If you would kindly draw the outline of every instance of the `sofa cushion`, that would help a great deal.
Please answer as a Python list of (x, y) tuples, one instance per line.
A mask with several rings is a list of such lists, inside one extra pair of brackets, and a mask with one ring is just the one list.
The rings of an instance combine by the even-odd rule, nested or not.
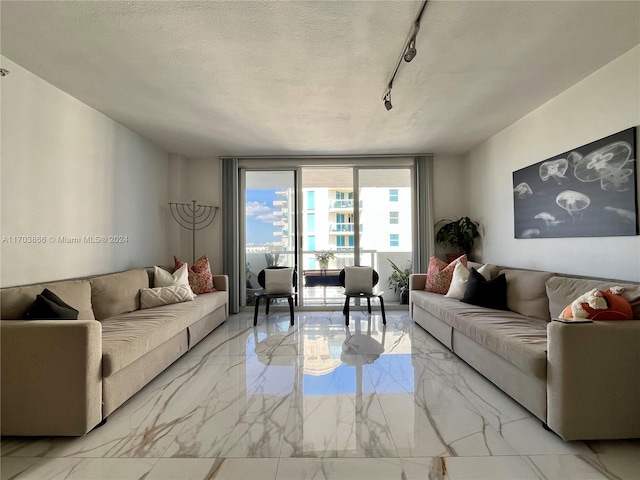
[(418, 290), (413, 290), (410, 294), (411, 300), (414, 304), (424, 310), (448, 324), (454, 326), (459, 312), (467, 311), (471, 308), (483, 308), (481, 307), (474, 307), (468, 304), (460, 302), (459, 300), (446, 297), (440, 294)]
[(487, 281), (481, 273), (472, 268), (469, 277), (464, 295), (461, 300), (461, 302), (488, 308), (493, 308), (503, 310), (507, 310), (506, 297), (506, 288), (507, 288), (505, 276), (502, 274), (491, 280)]
[(469, 278), (470, 273), (468, 269), (462, 263), (458, 262), (455, 267), (451, 283), (449, 289), (444, 297), (458, 299), (462, 299), (464, 296)]
[(605, 320), (631, 320), (633, 317), (633, 312), (630, 304), (623, 296), (617, 294), (618, 290), (607, 289), (609, 290), (592, 290), (579, 297), (564, 309), (560, 316), (563, 319), (576, 319), (574, 320), (588, 319), (600, 321)]
[(145, 288), (140, 290), (140, 295), (141, 309), (151, 308), (166, 305), (188, 301), (192, 301), (195, 297), (189, 285), (174, 285), (176, 286), (171, 286), (151, 288)]
[(123, 272), (95, 277), (90, 280), (91, 284), (91, 300), (96, 320), (102, 320), (124, 313), (131, 312), (140, 308), (140, 290), (149, 287), (149, 277), (145, 269), (136, 269)]
[(41, 294), (37, 295), (36, 299), (24, 315), (22, 319), (29, 320), (35, 320), (39, 319), (50, 320), (59, 320), (63, 319), (72, 320), (76, 320), (78, 316), (78, 311), (67, 304), (49, 290), (45, 289)]
[(559, 317), (565, 307), (571, 303), (577, 298), (584, 293), (594, 289), (605, 290), (614, 286), (623, 286), (624, 290), (621, 295), (624, 298), (631, 304), (634, 319), (640, 319), (640, 285), (623, 283), (613, 280), (602, 280), (584, 279), (572, 277), (553, 276), (546, 281), (546, 290), (549, 300), (549, 306), (551, 317), (555, 318)]
[(103, 376), (108, 376), (122, 369), (171, 338), (191, 325), (195, 324), (203, 317), (220, 307), (224, 307), (228, 297), (227, 292), (215, 292), (198, 295), (193, 301), (169, 305), (126, 313), (106, 319), (101, 322), (103, 326), (102, 340), (103, 348)]
[[(526, 317), (514, 312), (498, 310), (468, 304), (436, 294), (419, 290), (415, 290), (410, 293), (413, 304), (430, 313), (451, 326), (456, 330), (482, 345), (524, 371), (544, 379), (546, 374), (546, 349), (547, 341), (545, 320)], [(453, 349), (455, 353), (455, 343)]]
[(59, 297), (64, 302), (78, 311), (78, 319), (83, 320), (94, 320), (95, 318), (91, 302), (91, 288), (89, 280), (72, 280), (66, 281), (47, 283), (28, 286), (14, 287), (7, 288), (0, 290), (0, 309), (2, 319), (20, 319), (35, 300), (37, 295), (41, 293), (44, 289), (48, 289)]
[[(505, 274), (507, 283), (507, 307), (513, 311), (529, 317), (550, 320), (549, 305), (545, 284), (547, 280), (553, 276), (553, 273), (534, 271), (530, 271), (511, 269), (506, 269), (499, 272)], [(562, 307), (566, 306), (566, 302)]]
[(184, 264), (172, 273), (160, 267), (154, 266), (153, 281), (154, 288), (158, 288), (174, 286), (187, 286), (193, 294), (188, 277), (188, 268), (187, 264)]
[[(497, 310), (480, 307), (473, 307), (463, 312), (459, 312), (453, 322), (454, 328), (524, 371), (542, 379), (546, 379), (547, 324), (546, 320), (523, 316), (514, 312)], [(453, 349), (455, 353), (455, 343)]]
[[(197, 294), (210, 293), (216, 291), (213, 281), (213, 278), (208, 257), (204, 255), (194, 262), (194, 264), (188, 268), (188, 281), (194, 293)], [(178, 269), (184, 265), (186, 265), (186, 263), (174, 256), (175, 268)]]
[(455, 267), (457, 263), (462, 263), (466, 268), (467, 262), (467, 256), (465, 255), (457, 258), (448, 264), (437, 258), (433, 254), (430, 258), (428, 267), (427, 276), (425, 284), (425, 290), (436, 293), (445, 294), (447, 293), (451, 283)]

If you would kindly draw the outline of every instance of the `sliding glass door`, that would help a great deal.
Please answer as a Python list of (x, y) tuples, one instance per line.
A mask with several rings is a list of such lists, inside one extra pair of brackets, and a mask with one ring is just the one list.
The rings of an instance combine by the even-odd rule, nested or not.
[(385, 291), (385, 303), (400, 303), (401, 293), (399, 286), (390, 281), (395, 263), (401, 270), (411, 269), (414, 236), (412, 220), (414, 213), (413, 172), (410, 166), (395, 168), (371, 168), (357, 165), (345, 167), (312, 165), (280, 170), (246, 169), (241, 176), (243, 213), (241, 224), (244, 228), (240, 236), (244, 243), (241, 273), (244, 277), (240, 305), (253, 305), (254, 293), (258, 288), (258, 273), (265, 267), (275, 265), (296, 267), (298, 274), (298, 305), (309, 307), (333, 307), (343, 304), (344, 300), (338, 277), (341, 268), (352, 265), (365, 265), (374, 267), (380, 275), (379, 289)]
[(241, 294), (240, 305), (253, 305), (255, 298), (254, 293), (259, 290), (258, 277), (260, 271), (270, 266), (297, 266), (296, 175), (296, 170), (278, 170), (276, 171), (246, 171), (242, 180), (245, 186), (242, 190), (244, 197), (244, 227), (243, 231), (244, 247), (244, 275), (245, 289)]

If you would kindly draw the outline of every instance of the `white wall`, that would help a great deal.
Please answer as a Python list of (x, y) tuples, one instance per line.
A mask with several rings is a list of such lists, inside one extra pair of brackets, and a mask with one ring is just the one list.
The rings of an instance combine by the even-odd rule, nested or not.
[[(167, 207), (169, 182), (168, 155), (163, 150), (7, 59), (2, 57), (2, 66), (12, 72), (1, 80), (2, 95), (1, 122), (1, 236), (1, 285), (9, 286), (109, 272), (167, 262), (169, 249), (167, 237), (169, 220)], [(125, 243), (73, 244), (59, 242), (58, 236), (74, 237), (124, 235)], [(14, 236), (40, 236), (44, 243), (15, 243)]]
[[(222, 254), (222, 180), (221, 161), (217, 158), (203, 158), (201, 159), (187, 159), (182, 161), (180, 165), (181, 174), (180, 179), (181, 190), (177, 198), (173, 196), (171, 201), (179, 203), (191, 203), (192, 200), (196, 200), (198, 204), (218, 206), (219, 208), (213, 223), (208, 227), (196, 233), (196, 247), (195, 256), (196, 260), (205, 253), (208, 257), (213, 274), (221, 274), (223, 261)], [(192, 264), (192, 235), (190, 230), (182, 229), (172, 220), (171, 229), (180, 229), (180, 246), (178, 250), (172, 250), (171, 255), (175, 254), (188, 263)]]
[(512, 183), (512, 172), (535, 163), (617, 132), (640, 124), (640, 45), (628, 52), (470, 151), (466, 158), (469, 175), (468, 187), (470, 216), (482, 223), (484, 234), (481, 242), (482, 260), (490, 263), (527, 268), (638, 281), (640, 277), (640, 236), (617, 237), (549, 239), (514, 239)]
[[(469, 198), (467, 188), (467, 171), (465, 159), (461, 156), (450, 156), (434, 154), (433, 171), (433, 202), (434, 218), (436, 222), (442, 219), (453, 219), (465, 216), (470, 216), (469, 209)], [(454, 252), (450, 246), (446, 251), (441, 245), (436, 244), (436, 253), (439, 257), (444, 259), (444, 252)], [(474, 248), (474, 255), (478, 255), (479, 248)]]

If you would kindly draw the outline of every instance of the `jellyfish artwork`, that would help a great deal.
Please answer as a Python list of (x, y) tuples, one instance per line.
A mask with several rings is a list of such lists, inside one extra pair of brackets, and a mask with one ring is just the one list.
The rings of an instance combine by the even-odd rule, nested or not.
[(526, 182), (523, 182), (519, 184), (514, 188), (514, 191), (517, 195), (519, 199), (524, 199), (528, 197), (529, 196), (533, 195), (533, 192), (531, 188)]
[(561, 184), (561, 179), (566, 178), (565, 174), (569, 166), (569, 163), (567, 159), (559, 159), (555, 160), (543, 162), (539, 169), (539, 173), (540, 177), (544, 182), (552, 178), (559, 184)]
[(551, 214), (547, 212), (541, 212), (534, 216), (535, 219), (542, 220), (545, 222), (545, 227), (550, 227), (555, 226), (559, 224), (564, 223), (564, 221), (558, 220)]
[(634, 224), (636, 220), (636, 216), (634, 212), (628, 210), (607, 206), (602, 210), (612, 213), (616, 215), (621, 222), (629, 224)]
[(582, 218), (582, 211), (589, 207), (591, 200), (587, 195), (576, 191), (566, 190), (556, 195), (556, 203), (562, 208), (568, 212), (568, 213), (574, 220)]
[(568, 162), (570, 166), (575, 167), (575, 165), (584, 157), (578, 152), (573, 151), (568, 154), (567, 159)]
[(608, 145), (586, 155), (577, 162), (574, 168), (574, 174), (577, 179), (583, 182), (589, 182), (600, 181), (602, 190), (616, 190), (620, 191), (625, 190), (631, 187), (630, 181), (633, 171), (629, 168), (624, 168), (628, 162), (634, 162), (630, 159), (632, 150), (630, 144), (626, 142), (620, 141)]
[(537, 236), (539, 236), (541, 232), (537, 229), (527, 229), (521, 233), (520, 238), (531, 238)]

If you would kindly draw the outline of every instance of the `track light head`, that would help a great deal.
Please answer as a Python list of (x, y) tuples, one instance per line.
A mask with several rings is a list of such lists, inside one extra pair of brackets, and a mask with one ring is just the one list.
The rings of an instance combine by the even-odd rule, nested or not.
[(415, 57), (417, 53), (417, 51), (415, 47), (415, 43), (416, 39), (415, 37), (416, 36), (412, 37), (405, 51), (404, 55), (404, 59), (407, 63), (412, 61)]
[(391, 110), (393, 107), (391, 101), (391, 90), (389, 89), (383, 98), (384, 105), (387, 111)]

